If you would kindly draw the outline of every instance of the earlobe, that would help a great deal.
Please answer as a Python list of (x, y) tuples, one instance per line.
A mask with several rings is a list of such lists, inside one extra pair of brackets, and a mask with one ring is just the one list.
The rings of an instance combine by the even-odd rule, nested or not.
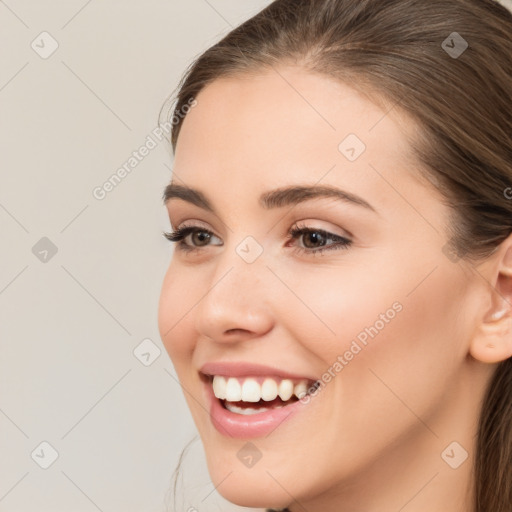
[(485, 313), (472, 340), (469, 352), (476, 359), (485, 363), (497, 363), (512, 357), (512, 240), (510, 236), (504, 243), (501, 251), (497, 253), (498, 259), (497, 266), (493, 266), (495, 275), (490, 275), (490, 282), (493, 286), (489, 287), (491, 295), (491, 306)]
[(483, 320), (475, 336), (473, 337), (469, 351), (472, 357), (484, 363), (497, 363), (512, 357), (512, 316), (509, 305), (508, 310), (492, 313)]

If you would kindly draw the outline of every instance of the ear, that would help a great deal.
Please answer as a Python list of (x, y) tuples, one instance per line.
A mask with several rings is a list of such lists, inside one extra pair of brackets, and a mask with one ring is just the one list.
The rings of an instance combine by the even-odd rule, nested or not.
[(485, 266), (487, 270), (483, 277), (488, 281), (486, 301), (491, 304), (483, 314), (471, 343), (470, 354), (476, 359), (485, 363), (496, 363), (507, 359), (512, 356), (512, 235), (510, 235), (499, 247)]

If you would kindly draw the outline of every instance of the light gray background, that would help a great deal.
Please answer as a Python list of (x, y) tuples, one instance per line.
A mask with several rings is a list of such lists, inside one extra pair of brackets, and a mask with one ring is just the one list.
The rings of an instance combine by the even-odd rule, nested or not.
[[(147, 139), (156, 126), (158, 111), (191, 60), (231, 28), (268, 4), (271, 0), (102, 0), (33, 1), (0, 0), (0, 149), (0, 238), (0, 512), (142, 512), (161, 512), (167, 509), (171, 476), (182, 449), (197, 433), (157, 329), (157, 307), (161, 283), (171, 255), (170, 245), (160, 234), (169, 225), (160, 197), (171, 176), (172, 158), (164, 143), (160, 143), (101, 201), (92, 195)], [(208, 477), (200, 442), (193, 443), (183, 471), (195, 483), (191, 493), (184, 490), (182, 511), (193, 504), (200, 512), (243, 509), (228, 505), (215, 491)], [(147, 338), (150, 349), (152, 363), (146, 367), (133, 352)], [(50, 49), (49, 36), (39, 36), (45, 30), (60, 45), (52, 55), (44, 59), (31, 47), (32, 41), (40, 53)], [(44, 243), (33, 254), (33, 247), (45, 236), (59, 249), (55, 256), (46, 255)], [(48, 470), (40, 467), (52, 455), (41, 442), (48, 441), (59, 454)]]

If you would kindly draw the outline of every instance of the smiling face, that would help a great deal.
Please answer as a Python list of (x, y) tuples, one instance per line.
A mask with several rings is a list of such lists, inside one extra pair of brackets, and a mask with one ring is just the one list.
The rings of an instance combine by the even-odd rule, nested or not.
[[(349, 482), (361, 506), (364, 494), (359, 484), (371, 485), (386, 495), (404, 484), (418, 490), (437, 471), (444, 482), (456, 477), (439, 455), (454, 438), (469, 451), (482, 376), (468, 352), (478, 282), (442, 250), (447, 241), (448, 210), (439, 194), (419, 177), (405, 136), (414, 126), (394, 111), (387, 114), (346, 84), (290, 67), (281, 67), (280, 73), (264, 72), (257, 76), (215, 80), (197, 96), (198, 103), (185, 118), (176, 152), (173, 183), (200, 191), (199, 197), (175, 188), (167, 202), (172, 228), (197, 227), (183, 242), (187, 247), (177, 246), (163, 284), (159, 309), (159, 329), (178, 376), (203, 443), (212, 480), (224, 497), (243, 506), (284, 506), (297, 498), (303, 505), (323, 502)], [(320, 390), (285, 420), (264, 434), (228, 435), (210, 419), (211, 385), (199, 372), (205, 363), (257, 363), (275, 369), (276, 381), (283, 372), (322, 381)], [(344, 195), (308, 197), (303, 193), (270, 195), (271, 191), (304, 186), (310, 193), (321, 185)], [(250, 440), (262, 456), (254, 465), (242, 463)], [(237, 377), (256, 373), (239, 366)], [(296, 227), (311, 232), (289, 236)], [(406, 497), (394, 496), (401, 507)], [(421, 463), (421, 475), (411, 467)], [(351, 504), (348, 489), (343, 503)]]

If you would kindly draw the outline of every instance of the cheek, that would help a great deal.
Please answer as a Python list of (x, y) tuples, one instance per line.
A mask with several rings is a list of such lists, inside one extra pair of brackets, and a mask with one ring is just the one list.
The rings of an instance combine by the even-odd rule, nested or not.
[(190, 342), (190, 324), (192, 318), (192, 308), (199, 300), (197, 287), (190, 286), (190, 280), (186, 278), (186, 271), (177, 272), (172, 262), (163, 281), (160, 295), (158, 309), (158, 326), (161, 339), (175, 367), (179, 367), (181, 362), (185, 359), (190, 359), (193, 348)]
[(293, 333), (291, 337), (303, 344), (314, 353), (328, 366), (333, 364), (339, 356), (352, 347), (354, 353), (359, 349), (351, 343), (356, 340), (361, 348), (370, 347), (370, 341), (376, 337), (381, 337), (391, 323), (398, 321), (403, 309), (399, 283), (390, 284), (384, 281), (382, 274), (370, 274), (366, 266), (340, 262), (336, 267), (324, 265), (306, 272), (302, 270), (283, 276), (295, 296), (283, 289), (280, 303), (287, 306), (287, 328)]
[[(451, 265), (440, 262), (435, 271), (423, 281), (428, 272), (417, 267), (408, 269), (395, 265), (383, 266), (387, 271), (371, 272), (369, 268), (341, 267), (335, 273), (332, 268), (318, 269), (299, 280), (288, 281), (302, 303), (293, 299), (294, 314), (288, 305), (289, 317), (296, 321), (287, 324), (294, 338), (304, 345), (319, 363), (317, 369), (322, 375), (327, 391), (339, 407), (340, 421), (345, 425), (346, 410), (353, 411), (351, 425), (347, 424), (347, 432), (358, 423), (354, 418), (360, 414), (360, 422), (370, 417), (386, 420), (391, 430), (407, 428), (417, 420), (403, 404), (408, 403), (415, 411), (427, 414), (441, 402), (446, 389), (457, 376), (465, 360), (468, 330), (467, 321), (460, 312), (465, 296), (465, 278), (457, 273)], [(391, 410), (396, 423), (389, 422)]]
[[(447, 265), (440, 264), (434, 273), (422, 282), (422, 275), (412, 279), (395, 276), (395, 285), (379, 293), (379, 299), (372, 298), (371, 307), (367, 307), (363, 324), (354, 323), (345, 345), (353, 338), (356, 331), (370, 333), (365, 344), (358, 343), (362, 349), (343, 371), (343, 375), (337, 384), (340, 391), (351, 403), (356, 416), (360, 413), (362, 422), (370, 410), (374, 420), (381, 420), (387, 427), (389, 436), (417, 427), (419, 423), (411, 411), (428, 423), (429, 419), (442, 405), (446, 399), (446, 390), (451, 389), (461, 373), (467, 354), (467, 323), (460, 311), (464, 304), (465, 282)], [(403, 307), (386, 323), (380, 323), (376, 321), (395, 300)], [(348, 318), (354, 318), (358, 315), (356, 306), (348, 305)]]
[(381, 255), (378, 265), (375, 261), (357, 262), (344, 262), (335, 269), (331, 266), (320, 266), (309, 272), (289, 272), (285, 278), (296, 298), (288, 294), (288, 299), (281, 302), (287, 305), (288, 317), (295, 322), (289, 322), (288, 327), (296, 337), (327, 364), (332, 365), (339, 355), (351, 350), (346, 356), (351, 360), (371, 357), (372, 361), (385, 360), (394, 367), (402, 360), (418, 361), (421, 366), (421, 360), (438, 360), (443, 353), (453, 354), (453, 358), (444, 358), (444, 364), (453, 364), (455, 358), (459, 363), (466, 356), (464, 344), (467, 334), (467, 323), (462, 314), (467, 288), (467, 278), (452, 264), (443, 260), (430, 263), (414, 257), (397, 265), (397, 254)]

